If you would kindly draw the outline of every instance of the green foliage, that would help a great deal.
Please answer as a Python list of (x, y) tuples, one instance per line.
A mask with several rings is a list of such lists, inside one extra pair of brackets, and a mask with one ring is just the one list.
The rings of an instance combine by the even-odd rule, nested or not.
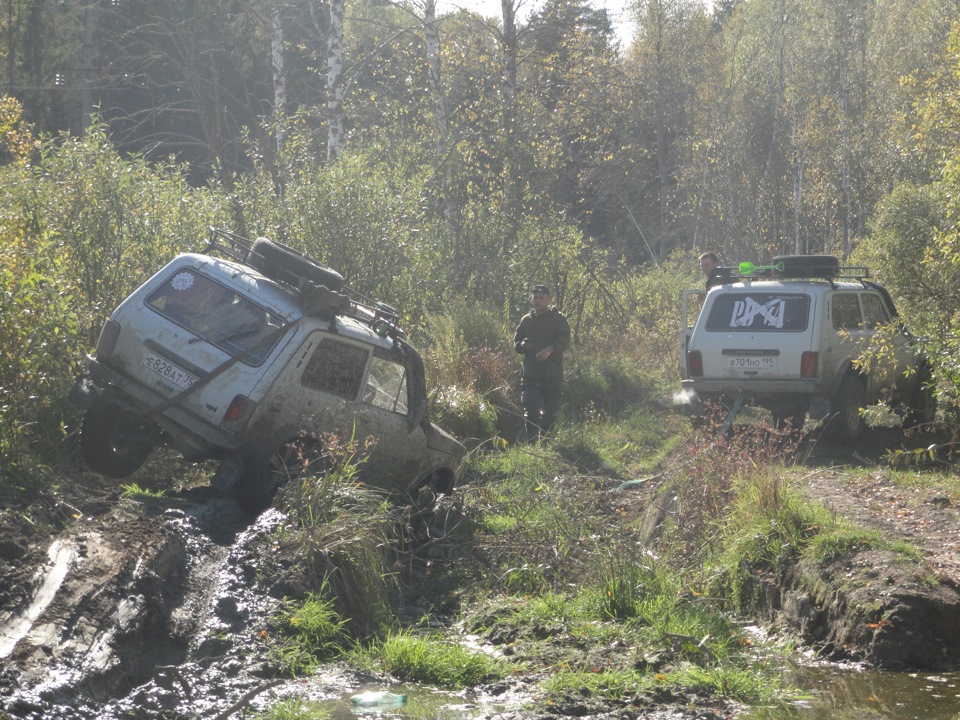
[(31, 129), (23, 118), (23, 108), (17, 99), (6, 95), (0, 95), (0, 166), (13, 163), (20, 164), (24, 163), (36, 146)]
[(317, 711), (313, 704), (299, 697), (293, 697), (283, 699), (272, 705), (264, 712), (257, 713), (252, 717), (256, 720), (314, 720), (324, 716)]
[(316, 594), (309, 591), (301, 601), (286, 600), (270, 620), (271, 636), (271, 654), (285, 671), (295, 676), (311, 674), (324, 662), (336, 657), (340, 654), (347, 639), (345, 629), (347, 622), (335, 610), (333, 600), (329, 598), (330, 589), (325, 581)]
[(836, 522), (829, 526), (819, 528), (820, 532), (813, 537), (805, 550), (805, 556), (817, 563), (827, 563), (850, 556), (858, 552), (871, 549), (888, 550), (898, 555), (903, 559), (919, 563), (923, 562), (923, 554), (920, 549), (903, 541), (886, 541), (880, 532), (851, 526), (843, 523)]
[(152, 490), (147, 488), (143, 488), (136, 483), (122, 484), (120, 498), (142, 499), (147, 498), (162, 498), (165, 494), (165, 490)]
[(455, 436), (468, 447), (473, 447), (497, 436), (497, 410), (493, 404), (471, 387), (446, 386), (435, 389), (430, 395), (430, 415), (432, 420)]
[(471, 651), (438, 635), (425, 635), (412, 631), (402, 630), (391, 633), (381, 641), (376, 642), (367, 649), (355, 651), (354, 659), (362, 664), (371, 662), (383, 670), (404, 681), (423, 683), (451, 689), (467, 688), (502, 678), (508, 670), (507, 664), (485, 653)]
[(173, 166), (151, 166), (142, 158), (123, 159), (112, 145), (105, 126), (93, 126), (82, 139), (64, 139), (59, 142), (45, 141), (41, 161), (35, 166), (30, 191), (15, 198), (31, 243), (53, 242), (63, 250), (64, 268), (76, 281), (90, 319), (90, 342), (94, 342), (102, 320), (125, 296), (180, 251), (198, 248), (205, 240), (208, 227), (219, 219), (216, 203), (203, 191), (189, 188), (181, 170)]
[(517, 412), (509, 375), (516, 371), (512, 341), (513, 330), (506, 328), (500, 318), (481, 304), (470, 304), (461, 298), (449, 304), (445, 312), (428, 314), (425, 321), (425, 348), (423, 352), (428, 374), (428, 385), (433, 388), (430, 397), (431, 416), (443, 427), (470, 446), (496, 436), (498, 419), (503, 412)]
[(32, 242), (22, 234), (0, 231), (4, 235), (0, 250), (0, 487), (8, 492), (32, 490), (35, 485), (40, 457), (53, 458), (69, 411), (63, 399), (73, 378), (74, 368), (84, 344), (77, 341), (81, 325), (76, 309), (78, 294), (61, 250), (52, 242)]

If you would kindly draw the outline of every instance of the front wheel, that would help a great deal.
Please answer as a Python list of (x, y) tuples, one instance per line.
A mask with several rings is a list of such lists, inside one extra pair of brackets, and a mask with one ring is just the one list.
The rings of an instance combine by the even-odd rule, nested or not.
[(80, 431), (80, 443), (82, 455), (88, 467), (93, 471), (110, 478), (123, 478), (130, 475), (142, 466), (154, 448), (153, 439), (155, 432), (153, 424), (107, 400), (96, 398), (83, 416)]
[(855, 376), (849, 375), (844, 378), (837, 392), (834, 405), (835, 416), (829, 427), (834, 431), (830, 434), (837, 442), (851, 444), (858, 442), (864, 435), (866, 427), (861, 411), (866, 403), (866, 390), (863, 382)]

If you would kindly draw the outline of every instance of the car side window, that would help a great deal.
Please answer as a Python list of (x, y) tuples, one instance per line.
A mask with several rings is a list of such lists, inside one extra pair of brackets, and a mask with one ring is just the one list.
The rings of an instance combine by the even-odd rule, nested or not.
[(305, 387), (339, 396), (346, 399), (355, 399), (359, 393), (367, 363), (368, 353), (365, 349), (325, 337), (316, 347), (301, 376), (301, 384)]
[(838, 293), (833, 295), (832, 300), (832, 316), (834, 329), (839, 330), (860, 330), (862, 321), (859, 299), (857, 293)]
[(889, 322), (889, 318), (881, 300), (880, 296), (874, 293), (865, 293), (861, 295), (861, 302), (863, 310), (864, 322), (867, 327), (876, 328), (883, 324)]
[(364, 401), (377, 407), (406, 415), (408, 410), (406, 369), (403, 365), (391, 359), (382, 356), (376, 351), (363, 395)]

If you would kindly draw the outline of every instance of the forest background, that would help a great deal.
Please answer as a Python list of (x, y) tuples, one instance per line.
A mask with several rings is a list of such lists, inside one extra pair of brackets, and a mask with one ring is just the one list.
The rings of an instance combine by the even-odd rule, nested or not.
[(202, 247), (210, 225), (285, 242), (340, 270), (354, 290), (398, 307), (413, 339), (429, 353), (434, 410), (463, 434), (480, 440), (510, 406), (517, 365), (508, 340), (536, 282), (549, 283), (575, 330), (568, 397), (571, 411), (616, 412), (633, 397), (623, 389), (649, 383), (675, 387), (680, 289), (699, 283), (695, 254), (715, 249), (728, 264), (786, 253), (831, 253), (870, 266), (898, 300), (904, 318), (936, 365), (943, 419), (953, 426), (960, 385), (958, 201), (960, 194), (960, 0), (722, 0), (708, 10), (699, 0), (638, 0), (630, 6), (638, 32), (626, 48), (618, 45), (607, 14), (583, 0), (549, 0), (524, 17), (521, 2), (503, 0), (499, 18), (464, 11), (438, 16), (433, 2), (274, 0), (4, 0), (0, 13), (0, 309), (0, 487), (29, 491), (43, 465), (56, 461), (74, 434), (76, 413), (65, 397), (109, 310), (177, 252)]

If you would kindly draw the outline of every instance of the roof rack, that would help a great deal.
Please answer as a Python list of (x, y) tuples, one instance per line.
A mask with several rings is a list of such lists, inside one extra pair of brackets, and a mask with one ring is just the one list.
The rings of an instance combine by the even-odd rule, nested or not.
[(817, 279), (830, 281), (845, 280), (853, 280), (861, 283), (871, 276), (867, 266), (841, 266), (837, 257), (829, 255), (789, 255), (774, 257), (771, 265), (756, 265), (749, 261), (741, 262), (737, 267), (720, 267), (715, 273), (715, 280), (720, 284), (769, 279), (785, 280), (790, 279)]
[(201, 250), (201, 254), (208, 254), (212, 251), (217, 250), (229, 258), (241, 263), (247, 263), (252, 246), (249, 240), (235, 233), (210, 225), (207, 245)]
[[(372, 328), (378, 336), (395, 340), (406, 335), (399, 325), (399, 314), (396, 309), (384, 303), (374, 300), (345, 285), (339, 293), (308, 282), (297, 288), (291, 287), (300, 297), (302, 307), (307, 314), (339, 315), (351, 318)], [(247, 265), (253, 245), (247, 238), (232, 232), (210, 225), (207, 244), (201, 251), (204, 255), (216, 251), (237, 262)]]

